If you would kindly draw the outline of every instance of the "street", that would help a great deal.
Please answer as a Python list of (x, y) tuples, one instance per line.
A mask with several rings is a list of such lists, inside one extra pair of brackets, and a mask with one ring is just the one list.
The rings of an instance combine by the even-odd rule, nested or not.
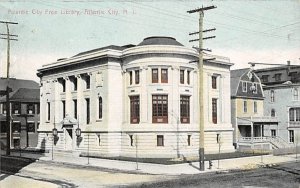
[(299, 187), (300, 183), (300, 163), (292, 162), (284, 164), (249, 170), (239, 170), (229, 171), (209, 172), (204, 174), (184, 175), (155, 175), (143, 173), (139, 171), (111, 170), (106, 168), (91, 166), (81, 166), (48, 161), (36, 161), (32, 159), (13, 157), (7, 158), (2, 156), (1, 161), (1, 169), (2, 173), (0, 177), (0, 187), (29, 187), (33, 185), (46, 188), (51, 187)]
[[(171, 175), (170, 177), (158, 175), (138, 174), (135, 170), (134, 172), (111, 170), (95, 167), (80, 167), (73, 165), (64, 165), (60, 163), (57, 163), (41, 161), (34, 162), (31, 160), (21, 160), (21, 162), (17, 162), (15, 158), (9, 159), (2, 157), (1, 160), (1, 170), (5, 174), (1, 174), (0, 181), (0, 187), (29, 187), (32, 185), (40, 185), (37, 187), (99, 187), (122, 186), (145, 182), (153, 181), (157, 181), (163, 179), (169, 179), (173, 177)], [(22, 164), (24, 166), (21, 170)], [(30, 164), (28, 163), (33, 162)]]
[(141, 187), (145, 188), (156, 187), (170, 187), (174, 188), (187, 187), (191, 188), (192, 187), (210, 187), (214, 188), (225, 187), (235, 188), (246, 187), (273, 187), (283, 188), (287, 187), (292, 188), (300, 188), (300, 162), (294, 163), (289, 163), (268, 167), (251, 170), (230, 172), (212, 173), (201, 174), (193, 175), (184, 175), (172, 180), (164, 180), (159, 182), (153, 183), (145, 183), (133, 186), (136, 187)]

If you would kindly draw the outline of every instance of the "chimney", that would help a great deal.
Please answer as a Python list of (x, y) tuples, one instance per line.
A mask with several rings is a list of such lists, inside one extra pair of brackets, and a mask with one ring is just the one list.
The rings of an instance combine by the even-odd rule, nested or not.
[(287, 64), (287, 73), (289, 77), (290, 74), (290, 61), (288, 59)]
[(290, 61), (287, 61), (287, 65), (290, 66)]

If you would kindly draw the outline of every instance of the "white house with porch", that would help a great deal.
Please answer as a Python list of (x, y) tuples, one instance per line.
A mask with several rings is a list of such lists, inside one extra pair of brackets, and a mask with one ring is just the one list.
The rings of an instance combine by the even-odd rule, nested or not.
[(269, 150), (273, 147), (280, 147), (278, 139), (274, 133), (269, 131), (278, 129), (278, 121), (276, 117), (270, 116), (264, 116), (264, 96), (262, 86), (260, 80), (254, 72), (250, 69), (240, 69), (236, 70), (231, 70), (231, 100), (232, 122), (234, 129), (234, 136), (233, 140), (235, 145), (237, 149), (242, 150), (256, 150), (260, 149)]

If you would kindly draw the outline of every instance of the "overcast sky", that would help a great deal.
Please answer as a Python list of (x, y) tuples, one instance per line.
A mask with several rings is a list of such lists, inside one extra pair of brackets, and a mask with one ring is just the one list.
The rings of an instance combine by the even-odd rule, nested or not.
[[(19, 24), (10, 26), (11, 34), (18, 35), (18, 41), (11, 41), (11, 77), (39, 80), (36, 76), (37, 69), (44, 64), (54, 62), (57, 58), (70, 57), (80, 52), (89, 50), (113, 44), (117, 45), (138, 44), (146, 37), (153, 36), (170, 36), (176, 38), (179, 42), (188, 47), (197, 46), (197, 42), (189, 44), (189, 40), (198, 37), (187, 34), (198, 30), (198, 13), (188, 15), (187, 11), (198, 7), (215, 5), (217, 8), (205, 12), (204, 23), (204, 29), (216, 28), (215, 32), (206, 33), (205, 36), (216, 35), (215, 39), (205, 40), (204, 47), (211, 49), (213, 54), (229, 57), (234, 65), (232, 69), (248, 67), (248, 61), (256, 62), (284, 64), (289, 60), (294, 64), (300, 64), (300, 1), (229, 1), (201, 1), (191, 0), (181, 1), (177, 0), (145, 1), (141, 0), (137, 1), (83, 1), (79, 2), (73, 1), (49, 1), (45, 0), (27, 1), (1, 1), (0, 2), (0, 18), (4, 21), (18, 22)], [(6, 40), (0, 40), (0, 76), (6, 76)], [(5, 24), (0, 24), (0, 33), (5, 34), (6, 30)]]

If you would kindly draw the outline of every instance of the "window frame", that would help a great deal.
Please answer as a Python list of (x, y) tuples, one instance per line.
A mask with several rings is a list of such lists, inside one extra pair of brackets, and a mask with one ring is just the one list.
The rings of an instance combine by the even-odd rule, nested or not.
[(161, 68), (161, 83), (168, 83), (168, 69), (166, 68)]
[(49, 102), (47, 102), (47, 117), (46, 121), (50, 121), (51, 119), (51, 103)]
[(185, 81), (184, 77), (185, 73), (184, 75), (185, 70), (184, 69), (180, 69), (180, 84), (184, 84), (184, 80)]
[(158, 68), (152, 68), (151, 71), (152, 79), (152, 83), (158, 83), (159, 81), (159, 74), (158, 76), (159, 73)]
[[(26, 106), (26, 110), (27, 114), (33, 114), (31, 115), (35, 114), (35, 104), (33, 103), (27, 103)], [(32, 106), (33, 108), (32, 109), (32, 113), (29, 113), (30, 108), (28, 107)]]
[(165, 146), (164, 141), (164, 135), (157, 135), (157, 147), (164, 147)]
[[(28, 133), (35, 133), (36, 131), (35, 123), (33, 122), (29, 122), (28, 121), (27, 126), (28, 130), (27, 128)], [(30, 125), (32, 125), (32, 127), (30, 128)], [(32, 129), (30, 129), (33, 128), (33, 132)]]
[(211, 87), (213, 89), (217, 89), (217, 76), (213, 76), (215, 75), (211, 76), (211, 82), (212, 80)]
[(103, 100), (102, 96), (99, 96), (98, 99), (98, 119), (103, 119)]
[(190, 122), (190, 96), (184, 95), (180, 95), (180, 122), (183, 124), (189, 124)]
[(131, 71), (129, 71), (129, 85), (132, 85), (133, 83), (133, 72)]
[(163, 95), (159, 94), (156, 94), (152, 95), (152, 123), (168, 123), (168, 95), (164, 94)]
[(294, 88), (293, 93), (293, 99), (294, 101), (298, 101), (299, 99), (299, 89), (298, 88)]
[(271, 111), (271, 117), (276, 117), (276, 112), (274, 108), (272, 108)]
[(218, 99), (216, 98), (212, 98), (212, 122), (213, 124), (217, 124), (218, 122)]
[(73, 114), (75, 119), (77, 119), (77, 103), (78, 105), (77, 99), (73, 99), (73, 103), (74, 111), (73, 110), (74, 114)]
[[(12, 114), (21, 114), (21, 103), (19, 102), (13, 102), (12, 105), (12, 110), (11, 108)], [(17, 112), (17, 113), (14, 112), (18, 111)]]
[(253, 101), (253, 112), (256, 113), (257, 113), (257, 101)]
[(248, 102), (249, 101), (245, 100), (243, 102), (243, 112), (246, 113), (248, 112)]
[(294, 130), (289, 130), (289, 143), (294, 143), (295, 139), (294, 136)]
[(129, 96), (130, 102), (130, 123), (133, 124), (139, 124), (140, 120), (140, 97), (139, 95), (135, 95), (133, 96)]
[(135, 84), (139, 84), (140, 82), (140, 73), (139, 75), (140, 71), (139, 70), (135, 70)]
[(85, 98), (86, 106), (86, 124), (90, 124), (90, 98)]
[(276, 91), (272, 90), (270, 92), (270, 102), (275, 102), (275, 92)]
[(247, 82), (246, 81), (242, 81), (242, 92), (247, 92)]

